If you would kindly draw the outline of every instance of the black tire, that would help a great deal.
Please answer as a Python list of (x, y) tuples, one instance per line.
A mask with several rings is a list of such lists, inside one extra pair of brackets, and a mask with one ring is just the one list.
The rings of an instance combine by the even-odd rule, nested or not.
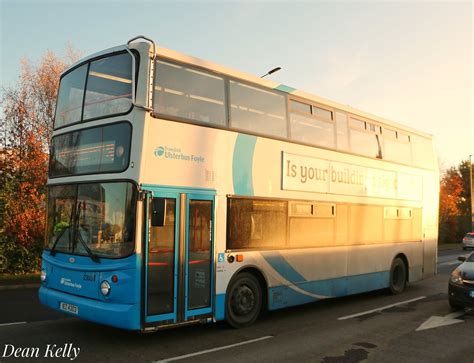
[(405, 289), (407, 280), (407, 268), (403, 260), (397, 257), (393, 260), (390, 271), (390, 282), (389, 289), (392, 294), (398, 294), (402, 293)]
[(259, 315), (262, 307), (262, 289), (259, 282), (255, 276), (250, 273), (244, 272), (233, 278), (228, 288), (226, 296), (226, 306), (225, 317), (228, 324), (235, 328), (240, 328), (249, 326), (255, 322)]
[(450, 307), (453, 312), (456, 311), (464, 309), (464, 307), (453, 301), (454, 300), (449, 299), (449, 303)]

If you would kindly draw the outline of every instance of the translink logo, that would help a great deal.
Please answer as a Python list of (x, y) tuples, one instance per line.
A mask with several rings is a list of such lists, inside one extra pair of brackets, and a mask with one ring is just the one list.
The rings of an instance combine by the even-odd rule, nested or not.
[(163, 155), (165, 151), (164, 147), (160, 146), (155, 149), (154, 154), (155, 156), (159, 157), (163, 156)]
[(71, 281), (71, 279), (67, 278), (61, 277), (60, 282), (60, 284), (70, 287), (80, 289), (82, 289), (82, 285)]

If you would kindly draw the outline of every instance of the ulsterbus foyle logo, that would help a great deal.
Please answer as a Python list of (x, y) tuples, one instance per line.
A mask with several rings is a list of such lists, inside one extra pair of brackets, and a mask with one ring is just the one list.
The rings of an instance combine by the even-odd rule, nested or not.
[(204, 163), (205, 159), (204, 157), (200, 155), (190, 154), (182, 152), (181, 148), (173, 147), (160, 146), (155, 148), (154, 153), (155, 157), (168, 159), (180, 161), (188, 161), (196, 163)]

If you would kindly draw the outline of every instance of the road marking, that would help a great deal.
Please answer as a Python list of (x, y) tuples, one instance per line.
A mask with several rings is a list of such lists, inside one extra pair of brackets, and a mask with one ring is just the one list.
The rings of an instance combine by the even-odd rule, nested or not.
[(163, 360), (156, 361), (153, 363), (168, 362), (183, 359), (184, 359), (196, 356), (213, 352), (228, 349), (239, 346), (249, 344), (268, 339), (273, 338), (273, 336), (265, 336), (263, 337), (262, 337), (237, 343), (220, 347), (205, 350), (197, 352), (179, 356), (174, 357), (165, 359)]
[(457, 318), (464, 315), (466, 313), (463, 311), (457, 311), (459, 312), (454, 312), (442, 317), (438, 316), (432, 316), (418, 327), (415, 331), (420, 331), (428, 329), (436, 328), (442, 326), (450, 325), (464, 322), (464, 320), (456, 319)]
[(392, 304), (378, 308), (363, 312), (351, 315), (338, 318), (338, 320), (345, 320), (365, 315), (370, 314), (375, 312), (379, 312), (399, 305), (403, 305), (406, 304), (426, 298), (426, 296), (422, 296), (420, 297)]
[(28, 322), (24, 321), (22, 321), (20, 322), (4, 323), (0, 323), (0, 326), (5, 326), (14, 325), (25, 324)]
[[(450, 265), (459, 264), (463, 263), (456, 258), (458, 257), (451, 256), (447, 257), (449, 258), (445, 258), (443, 257), (438, 259), (437, 265)], [(457, 256), (462, 256), (467, 258), (470, 254), (460, 254)], [(454, 257), (455, 258), (454, 260), (450, 259)]]

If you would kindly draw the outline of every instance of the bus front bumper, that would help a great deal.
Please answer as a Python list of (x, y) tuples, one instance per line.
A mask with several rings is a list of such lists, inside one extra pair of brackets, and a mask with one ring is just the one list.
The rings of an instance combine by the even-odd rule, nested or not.
[[(53, 309), (64, 313), (72, 317), (76, 317), (98, 323), (128, 330), (140, 330), (140, 308), (139, 304), (123, 304), (100, 301), (92, 299), (77, 296), (55, 290), (42, 286), (39, 290), (39, 298), (41, 303)], [(68, 312), (60, 309), (61, 303), (69, 304), (73, 306), (77, 307), (77, 313)]]

